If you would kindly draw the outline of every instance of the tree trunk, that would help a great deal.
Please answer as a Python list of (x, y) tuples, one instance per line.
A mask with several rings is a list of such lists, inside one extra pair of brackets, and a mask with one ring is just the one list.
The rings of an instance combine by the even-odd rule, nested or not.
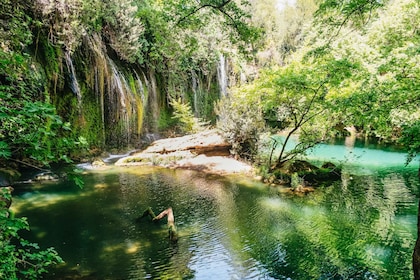
[(157, 217), (151, 208), (152, 207), (150, 207), (146, 209), (141, 217), (150, 216), (152, 219), (152, 221), (158, 221), (167, 216), (167, 223), (168, 227), (169, 237), (171, 241), (176, 242), (178, 238), (175, 223), (175, 221), (172, 208), (170, 207), (161, 212)]

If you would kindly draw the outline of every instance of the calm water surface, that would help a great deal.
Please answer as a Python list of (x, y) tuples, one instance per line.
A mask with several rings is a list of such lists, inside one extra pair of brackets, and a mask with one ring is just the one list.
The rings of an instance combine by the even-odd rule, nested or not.
[[(305, 196), (295, 196), (281, 192), (278, 188), (268, 187), (258, 182), (238, 177), (223, 177), (182, 170), (169, 170), (149, 167), (111, 168), (104, 170), (88, 170), (83, 176), (86, 185), (82, 190), (70, 182), (21, 185), (15, 188), (14, 208), (18, 216), (27, 216), (32, 230), (24, 235), (44, 247), (54, 246), (66, 263), (54, 269), (46, 279), (412, 279), (411, 256), (417, 235), (416, 231), (419, 182), (417, 175), (418, 162), (404, 168), (404, 153), (367, 148), (363, 146), (350, 148), (343, 145), (323, 145), (308, 156), (313, 160), (325, 159), (345, 164), (341, 181), (321, 188)], [(174, 212), (180, 240), (175, 245), (169, 241), (165, 221), (155, 224), (147, 218), (137, 219), (149, 205), (157, 213), (171, 206)]]

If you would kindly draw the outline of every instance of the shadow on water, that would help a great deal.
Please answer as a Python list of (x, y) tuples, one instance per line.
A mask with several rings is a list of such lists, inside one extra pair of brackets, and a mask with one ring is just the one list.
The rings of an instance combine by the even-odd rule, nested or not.
[[(351, 168), (342, 174), (342, 180), (302, 197), (285, 194), (276, 189), (245, 178), (208, 175), (186, 170), (172, 170), (144, 167), (120, 168), (114, 167), (103, 170), (89, 170), (84, 176), (85, 188), (81, 189), (68, 182), (16, 186), (14, 208), (18, 216), (27, 216), (32, 229), (24, 237), (36, 241), (43, 247), (54, 246), (66, 263), (56, 268), (48, 275), (49, 279), (412, 279), (411, 256), (416, 238), (418, 180), (416, 167), (404, 168), (403, 164), (380, 167), (367, 164), (362, 168)], [(179, 235), (179, 243), (173, 244), (169, 240), (165, 221), (154, 223), (148, 218), (137, 219), (149, 205), (157, 213), (171, 206), (174, 212)]]

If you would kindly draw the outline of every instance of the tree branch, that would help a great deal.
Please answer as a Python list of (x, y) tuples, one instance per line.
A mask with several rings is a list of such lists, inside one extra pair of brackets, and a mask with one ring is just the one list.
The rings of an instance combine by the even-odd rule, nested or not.
[(178, 25), (189, 17), (201, 10), (201, 9), (209, 7), (214, 9), (218, 10), (227, 16), (233, 21), (233, 18), (225, 12), (222, 8), (232, 1), (233, 0), (227, 0), (218, 5), (210, 4), (205, 4), (198, 7), (197, 7), (186, 15), (177, 21), (176, 25)]

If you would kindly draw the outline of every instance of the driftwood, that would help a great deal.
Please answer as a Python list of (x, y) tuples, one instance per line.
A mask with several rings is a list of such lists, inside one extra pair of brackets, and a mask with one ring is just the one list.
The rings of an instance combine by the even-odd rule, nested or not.
[(166, 216), (167, 218), (167, 223), (168, 227), (169, 237), (171, 241), (176, 242), (178, 238), (175, 223), (175, 221), (172, 208), (170, 207), (166, 209), (156, 216), (151, 207), (148, 207), (144, 212), (141, 218), (148, 216), (152, 217), (152, 221), (158, 221), (160, 220)]

